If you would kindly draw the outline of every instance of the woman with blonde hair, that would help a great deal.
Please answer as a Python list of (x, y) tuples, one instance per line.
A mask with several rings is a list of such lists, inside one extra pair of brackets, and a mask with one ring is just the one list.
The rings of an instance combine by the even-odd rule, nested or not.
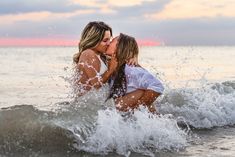
[(111, 84), (111, 88), (109, 98), (114, 98), (116, 104), (116, 108), (121, 111), (126, 111), (135, 109), (142, 105), (146, 106), (150, 112), (156, 113), (155, 106), (151, 104), (156, 100), (159, 95), (161, 95), (164, 89), (162, 83), (151, 74), (147, 70), (140, 66), (130, 66), (125, 63), (131, 58), (138, 58), (139, 49), (136, 40), (132, 37), (121, 33), (119, 36), (113, 39), (106, 53), (115, 54), (118, 62), (117, 69), (113, 75)]
[(79, 42), (79, 52), (74, 55), (73, 60), (75, 64), (76, 78), (75, 83), (78, 88), (77, 93), (78, 95), (82, 95), (93, 88), (97, 89), (107, 82), (110, 77), (114, 72), (116, 68), (117, 64), (115, 57), (111, 57), (109, 63), (105, 57), (105, 53), (110, 43), (112, 36), (112, 29), (108, 25), (103, 22), (94, 21), (88, 23), (81, 34), (81, 38)]

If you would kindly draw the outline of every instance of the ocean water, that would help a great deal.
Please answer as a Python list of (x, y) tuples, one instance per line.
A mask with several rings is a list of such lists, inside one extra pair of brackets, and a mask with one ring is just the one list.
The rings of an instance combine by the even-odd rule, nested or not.
[(165, 93), (154, 103), (161, 114), (157, 116), (152, 115), (143, 108), (137, 111), (133, 115), (117, 112), (112, 101), (105, 102), (108, 92), (108, 85), (97, 91), (92, 91), (85, 96), (75, 99), (71, 83), (73, 76), (72, 56), (77, 51), (77, 47), (8, 47), (0, 48), (0, 156), (32, 156), (49, 157), (53, 156), (60, 157), (68, 156), (97, 157), (102, 156), (115, 157), (124, 156), (139, 157), (146, 156), (169, 157), (231, 157), (235, 156), (235, 47), (140, 47), (139, 63), (162, 81), (165, 87)]

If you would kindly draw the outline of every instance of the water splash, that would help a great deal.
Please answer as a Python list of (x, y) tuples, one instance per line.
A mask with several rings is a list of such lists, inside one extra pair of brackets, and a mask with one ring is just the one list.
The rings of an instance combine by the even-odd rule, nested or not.
[(145, 155), (154, 156), (154, 153), (161, 150), (173, 150), (177, 151), (183, 148), (187, 145), (187, 133), (179, 128), (176, 120), (172, 119), (169, 115), (162, 116), (158, 116), (150, 114), (146, 109), (142, 109), (134, 112), (134, 114), (130, 116), (123, 116), (118, 112), (111, 108), (104, 110), (98, 111), (98, 118), (96, 123), (96, 127), (94, 131), (87, 140), (84, 145), (77, 148), (83, 150), (97, 154), (107, 154), (111, 152), (115, 152), (122, 155), (129, 156), (131, 152), (141, 153)]
[(217, 126), (231, 125), (235, 124), (235, 96), (234, 83), (233, 81), (229, 82), (218, 83), (212, 84), (208, 84), (198, 88), (182, 88), (171, 90), (167, 92), (162, 100), (159, 105), (159, 111), (163, 114), (172, 114), (176, 117), (184, 117), (189, 124), (194, 127), (199, 128), (209, 128)]

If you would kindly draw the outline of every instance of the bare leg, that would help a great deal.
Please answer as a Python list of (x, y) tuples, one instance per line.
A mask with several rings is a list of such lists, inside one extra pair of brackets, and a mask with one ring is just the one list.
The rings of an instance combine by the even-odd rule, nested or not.
[(156, 92), (152, 90), (145, 90), (145, 91), (142, 97), (138, 100), (138, 104), (141, 105), (141, 104), (148, 107), (149, 111), (153, 113), (158, 114), (158, 113), (154, 105), (153, 106), (153, 102), (162, 94)]
[(137, 108), (141, 105), (147, 106), (149, 111), (153, 113), (157, 113), (155, 106), (152, 104), (157, 98), (160, 94), (161, 93), (156, 93), (155, 91), (149, 90), (143, 90), (139, 89), (137, 90), (132, 92), (125, 95), (125, 96), (117, 98), (115, 101), (116, 105), (116, 108), (121, 111), (128, 111), (129, 109), (133, 109)]

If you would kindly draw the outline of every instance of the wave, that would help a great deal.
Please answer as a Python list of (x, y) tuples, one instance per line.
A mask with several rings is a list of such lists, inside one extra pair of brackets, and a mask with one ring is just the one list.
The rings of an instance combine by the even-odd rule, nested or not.
[(42, 149), (43, 152), (59, 150), (66, 150), (72, 149), (72, 145), (75, 139), (72, 132), (65, 128), (63, 128), (53, 123), (53, 120), (56, 115), (54, 113), (45, 111), (41, 111), (37, 109), (31, 105), (18, 105), (20, 106), (15, 106), (8, 108), (1, 109), (0, 114), (0, 152), (4, 154), (28, 151), (30, 150), (39, 151)]
[(103, 155), (113, 153), (128, 156), (132, 153), (138, 153), (150, 156), (154, 156), (155, 152), (166, 151), (178, 151), (190, 144), (190, 130), (186, 127), (179, 127), (179, 123), (183, 122), (195, 128), (212, 128), (218, 126), (231, 125), (235, 124), (235, 81), (227, 81), (227, 82), (208, 84), (198, 88), (183, 88), (166, 90), (165, 94), (157, 101), (156, 105), (161, 115), (157, 116), (150, 113), (144, 108), (136, 111), (132, 114), (123, 113), (115, 110), (114, 104), (111, 100), (104, 103), (107, 96), (105, 92), (92, 92), (85, 96), (70, 102), (63, 102), (55, 104), (55, 110), (47, 111), (41, 110), (31, 105), (20, 105), (0, 109), (0, 155), (7, 155), (25, 152), (27, 157), (32, 151), (38, 155), (50, 152), (57, 152), (68, 156), (68, 152), (77, 154), (84, 152)]
[(157, 105), (161, 114), (171, 114), (176, 117), (180, 117), (190, 125), (196, 128), (209, 128), (227, 125), (235, 125), (235, 81), (227, 81), (220, 83), (213, 83), (204, 85), (198, 88), (183, 88), (177, 89), (171, 90), (173, 89), (167, 91), (159, 104)]
[(148, 112), (144, 108), (132, 114), (126, 114), (115, 111), (114, 104), (109, 102), (108, 107), (104, 108), (104, 103), (96, 105), (98, 106), (93, 106), (96, 102), (90, 103), (89, 101), (83, 102), (80, 100), (75, 102), (66, 102), (55, 104), (61, 108), (56, 111), (43, 111), (38, 109), (31, 105), (22, 105), (3, 108), (0, 111), (0, 149), (1, 155), (13, 156), (19, 153), (25, 153), (21, 156), (29, 156), (33, 154), (39, 155), (51, 152), (60, 152), (60, 154), (75, 153), (80, 153), (84, 152), (105, 155), (103, 154), (115, 153), (128, 156), (132, 152), (153, 156), (154, 152), (164, 150), (176, 151), (184, 148), (187, 144), (187, 131), (178, 127), (176, 120), (169, 116), (154, 116)]
[(107, 154), (111, 152), (115, 152), (122, 155), (128, 156), (133, 152), (142, 154), (150, 156), (154, 156), (154, 152), (157, 152), (162, 150), (173, 151), (178, 151), (185, 148), (187, 144), (187, 131), (179, 128), (176, 120), (172, 119), (169, 115), (161, 116), (157, 116), (150, 114), (145, 108), (134, 112), (134, 114), (128, 115), (122, 115), (115, 110), (111, 109), (104, 110), (102, 111), (98, 111), (98, 117), (95, 130), (93, 132), (86, 141), (79, 149), (85, 151), (91, 152), (97, 154)]

